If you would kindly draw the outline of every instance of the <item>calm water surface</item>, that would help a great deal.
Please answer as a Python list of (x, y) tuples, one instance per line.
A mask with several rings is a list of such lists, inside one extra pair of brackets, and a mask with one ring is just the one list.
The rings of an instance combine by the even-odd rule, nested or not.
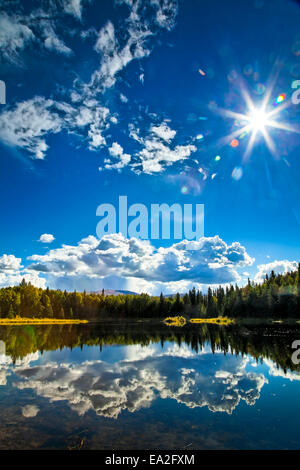
[(300, 337), (300, 328), (281, 326), (237, 327), (199, 326), (176, 328), (143, 323), (121, 324), (113, 323), (109, 325), (22, 326), (0, 327), (0, 449), (212, 449), (300, 449), (300, 367), (291, 363), (292, 342)]

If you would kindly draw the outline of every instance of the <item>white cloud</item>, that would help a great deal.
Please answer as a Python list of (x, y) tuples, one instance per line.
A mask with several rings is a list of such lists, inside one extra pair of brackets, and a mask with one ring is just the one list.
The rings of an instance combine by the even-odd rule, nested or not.
[[(30, 46), (34, 43), (51, 51), (57, 52), (61, 54), (68, 55), (72, 54), (72, 50), (64, 44), (63, 40), (57, 36), (55, 29), (56, 25), (52, 18), (57, 17), (58, 12), (55, 8), (43, 10), (42, 9), (34, 10), (27, 16), (23, 15), (22, 9), (18, 8), (20, 5), (16, 4), (15, 8), (18, 14), (14, 13), (10, 15), (3, 13), (0, 16), (0, 45), (1, 55), (4, 60), (14, 63), (18, 65), (22, 65), (21, 53), (25, 48)], [(75, 4), (74, 0), (67, 3), (71, 3)]]
[(20, 63), (19, 54), (28, 44), (34, 41), (35, 37), (31, 29), (27, 25), (20, 22), (17, 17), (11, 17), (3, 13), (0, 16), (0, 49), (2, 57), (6, 60), (11, 62)]
[(32, 255), (28, 259), (34, 262), (27, 269), (38, 272), (45, 273), (53, 284), (62, 285), (74, 281), (85, 286), (89, 279), (92, 286), (101, 279), (125, 279), (134, 281), (135, 286), (141, 285), (145, 287), (150, 283), (150, 289), (158, 285), (160, 289), (163, 284), (178, 283), (176, 287), (185, 286), (181, 283), (223, 284), (239, 280), (237, 268), (253, 264), (254, 260), (248, 255), (244, 247), (237, 242), (228, 245), (217, 236), (213, 237), (203, 237), (196, 241), (185, 240), (167, 247), (156, 248), (146, 241), (133, 238), (127, 239), (118, 233), (105, 236), (100, 240), (92, 236), (81, 240), (76, 246), (66, 245), (49, 251), (44, 255)]
[(82, 16), (82, 12), (84, 0), (63, 0), (63, 5), (65, 12), (71, 15), (72, 15), (80, 20)]
[[(87, 141), (90, 150), (97, 150), (101, 147), (107, 145), (106, 138), (103, 132), (108, 129), (111, 123), (118, 123), (117, 117), (99, 103), (99, 94), (114, 85), (118, 75), (131, 61), (145, 57), (151, 52), (148, 42), (162, 27), (168, 30), (173, 27), (177, 11), (177, 2), (172, 0), (151, 0), (150, 5), (141, 0), (124, 1), (116, 3), (126, 3), (130, 12), (124, 24), (116, 30), (112, 22), (108, 21), (100, 30), (94, 47), (100, 58), (99, 68), (94, 70), (88, 83), (81, 82), (78, 77), (74, 82), (73, 89), (66, 92), (72, 104), (38, 96), (19, 103), (1, 113), (0, 138), (6, 145), (26, 150), (32, 158), (43, 159), (48, 149), (47, 136), (65, 130), (69, 133), (76, 134)], [(0, 44), (3, 57), (13, 61), (19, 60), (19, 52), (34, 40), (41, 48), (68, 56), (73, 52), (58, 34), (61, 16), (69, 14), (80, 20), (82, 16), (83, 0), (60, 0), (46, 2), (42, 8), (35, 9), (25, 16), (20, 3), (16, 2), (14, 12), (11, 16), (0, 14)], [(178, 146), (172, 150), (165, 148), (150, 151), (151, 155), (142, 155), (143, 166), (148, 173), (160, 171), (165, 154), (166, 161), (176, 161), (186, 157), (192, 150), (192, 146)], [(119, 161), (107, 162), (106, 168), (119, 170), (131, 163), (131, 156), (124, 152), (117, 157)], [(167, 140), (176, 132), (163, 125), (153, 130)], [(121, 100), (126, 101), (126, 97), (121, 94)]]
[(45, 234), (47, 233), (40, 235), (39, 241), (43, 243), (52, 243), (55, 239), (55, 237), (51, 234)]
[(109, 109), (98, 104), (97, 100), (85, 100), (80, 104), (75, 107), (65, 102), (60, 102), (37, 96), (29, 100), (18, 103), (14, 108), (3, 112), (0, 116), (0, 139), (8, 146), (18, 147), (27, 151), (32, 158), (43, 159), (48, 149), (48, 145), (45, 141), (49, 134), (56, 134), (65, 129), (69, 132), (82, 136), (88, 140), (90, 149), (94, 149), (106, 143), (105, 139), (102, 134), (104, 130), (108, 129), (110, 125), (110, 113)]
[(28, 418), (36, 417), (39, 411), (39, 409), (37, 406), (33, 405), (27, 405), (23, 407), (22, 408), (22, 413), (23, 417)]
[(121, 156), (123, 153), (123, 148), (116, 142), (115, 141), (109, 149), (109, 152), (111, 156), (116, 157)]
[(172, 149), (171, 149), (164, 144), (155, 140), (145, 139), (145, 147), (139, 154), (141, 161), (142, 169), (144, 173), (149, 174), (158, 173), (164, 171), (165, 167), (169, 166), (178, 161), (182, 161), (191, 155), (191, 153), (197, 150), (194, 145), (179, 145)]
[(27, 150), (33, 156), (38, 159), (43, 159), (48, 146), (44, 138), (49, 132), (54, 133), (58, 133), (62, 128), (63, 123), (58, 113), (54, 111), (54, 107), (55, 103), (51, 100), (47, 100), (42, 97), (36, 97), (34, 98), (17, 104), (14, 109), (5, 111), (1, 114), (0, 129), (0, 138), (6, 145), (19, 147)]
[(143, 58), (149, 55), (151, 51), (147, 44), (147, 40), (154, 35), (162, 28), (169, 30), (174, 26), (178, 8), (177, 1), (171, 0), (165, 0), (161, 1), (151, 0), (150, 5), (142, 0), (122, 0), (117, 3), (127, 3), (130, 13), (126, 23), (126, 32), (124, 31), (123, 36), (127, 35), (126, 41), (123, 40), (121, 45), (116, 35), (115, 27), (111, 21), (108, 21), (105, 26), (100, 29), (95, 46), (95, 50), (101, 55), (101, 62), (100, 66), (92, 75), (90, 82), (87, 86), (87, 89), (102, 91), (102, 92), (111, 87), (116, 83), (117, 76), (128, 64), (134, 60)]
[(101, 53), (101, 64), (99, 69), (95, 70), (87, 87), (88, 88), (102, 92), (111, 87), (115, 84), (117, 74), (121, 71), (134, 59), (140, 59), (150, 54), (150, 50), (144, 46), (144, 41), (148, 36), (152, 34), (150, 30), (146, 31), (136, 24), (129, 26), (128, 31), (128, 39), (126, 44), (122, 47), (120, 46), (115, 34), (115, 30), (113, 24), (109, 21), (104, 27), (100, 29), (95, 47), (96, 52)]
[(268, 368), (269, 366), (269, 375), (271, 376), (278, 377), (292, 381), (297, 380), (295, 381), (300, 381), (300, 375), (298, 371), (284, 370), (280, 367), (277, 366), (274, 362), (269, 359), (264, 358), (264, 363)]
[(74, 52), (68, 47), (67, 47), (61, 39), (59, 39), (53, 30), (49, 30), (46, 34), (48, 35), (44, 41), (45, 48), (51, 51), (55, 51), (64, 55), (68, 56), (72, 54)]
[(127, 103), (128, 102), (128, 98), (123, 94), (121, 92), (120, 97), (120, 99), (123, 103)]
[(277, 274), (285, 274), (285, 273), (297, 270), (298, 265), (298, 261), (278, 260), (274, 260), (273, 262), (265, 264), (257, 265), (258, 271), (254, 279), (255, 282), (260, 283), (264, 280), (264, 279), (267, 273), (268, 275), (273, 271)]
[[(71, 15), (77, 20), (82, 20), (82, 14), (84, 3), (90, 3), (92, 0), (48, 0), (37, 8), (30, 11), (24, 16), (24, 8), (21, 1), (15, 0), (11, 6), (7, 5), (7, 11), (9, 14), (2, 12), (0, 16), (0, 55), (7, 61), (22, 65), (21, 52), (27, 47), (31, 46), (33, 42), (39, 46), (58, 53), (66, 55), (70, 55), (72, 51), (56, 33), (56, 29), (63, 24), (61, 20), (66, 14)], [(66, 21), (64, 24), (64, 31), (66, 28)], [(70, 25), (70, 33), (72, 27)]]
[(32, 271), (28, 272), (27, 270), (22, 270), (14, 272), (0, 272), (0, 287), (4, 287), (13, 286), (19, 285), (23, 279), (28, 283), (30, 282), (33, 285), (37, 287), (46, 288), (46, 279), (40, 277), (38, 273)]
[(21, 258), (17, 258), (13, 255), (11, 255), (3, 254), (0, 258), (0, 273), (5, 272), (19, 270), (21, 266)]
[(163, 122), (158, 126), (152, 126), (150, 130), (160, 138), (168, 143), (170, 143), (173, 138), (175, 137), (176, 133), (176, 131), (171, 129), (170, 128), (166, 123), (167, 122)]
[(112, 159), (118, 160), (117, 162), (113, 163), (114, 160), (112, 161), (108, 159), (105, 160), (105, 164), (104, 168), (107, 169), (115, 169), (119, 170), (126, 166), (130, 163), (131, 159), (130, 155), (123, 152), (123, 148), (116, 142), (115, 141), (109, 149), (108, 148), (110, 155), (114, 158)]
[(147, 174), (153, 174), (162, 172), (169, 166), (176, 162), (185, 160), (194, 152), (198, 149), (193, 144), (181, 145), (176, 145), (172, 148), (168, 145), (175, 136), (176, 132), (169, 127), (169, 126), (164, 122), (158, 126), (150, 126), (150, 133), (145, 137), (141, 137), (139, 129), (137, 129), (132, 125), (130, 125), (130, 136), (144, 147), (136, 155), (136, 162), (131, 165), (135, 172), (139, 173), (142, 171)]
[(3, 254), (0, 258), (0, 287), (14, 286), (20, 284), (23, 278), (24, 278), (26, 282), (30, 282), (38, 287), (45, 287), (46, 283), (45, 279), (41, 278), (37, 272), (31, 271), (26, 270), (21, 264), (21, 258), (17, 258), (13, 255)]
[(156, 21), (160, 27), (166, 28), (167, 30), (171, 30), (175, 24), (175, 20), (177, 13), (178, 5), (177, 1), (171, 0), (151, 0), (151, 4), (156, 6)]
[(66, 400), (71, 408), (81, 416), (93, 409), (99, 416), (116, 419), (124, 409), (133, 413), (140, 409), (149, 407), (158, 395), (163, 399), (172, 399), (190, 408), (207, 407), (210, 411), (231, 414), (243, 399), (250, 407), (259, 399), (261, 389), (267, 381), (263, 374), (244, 371), (249, 359), (231, 356), (225, 358), (220, 354), (196, 355), (186, 348), (172, 347), (162, 353), (152, 349), (147, 355), (141, 346), (135, 349), (136, 354), (113, 364), (97, 360), (84, 362), (75, 366), (69, 363), (59, 364), (54, 362), (41, 366), (18, 366), (14, 371), (20, 379), (13, 385), (20, 389), (33, 389), (37, 395), (47, 398), (52, 402)]

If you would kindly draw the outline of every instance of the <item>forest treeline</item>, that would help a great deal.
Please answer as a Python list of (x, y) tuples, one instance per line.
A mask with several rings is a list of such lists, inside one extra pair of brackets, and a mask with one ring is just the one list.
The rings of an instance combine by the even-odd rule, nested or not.
[(185, 314), (195, 317), (214, 317), (218, 316), (239, 317), (297, 317), (300, 313), (300, 262), (297, 270), (284, 274), (276, 274), (272, 271), (259, 285), (249, 281), (245, 287), (231, 285), (225, 289), (221, 286), (215, 289), (209, 288), (205, 294), (194, 288), (182, 296), (178, 293), (171, 297), (166, 297), (162, 294), (157, 297), (146, 294), (107, 296), (103, 293), (71, 292), (38, 288), (23, 280), (19, 286), (0, 288), (0, 318), (13, 318), (17, 316), (29, 318), (55, 318), (102, 319), (115, 317), (122, 318), (150, 318), (159, 317), (163, 318), (170, 315)]

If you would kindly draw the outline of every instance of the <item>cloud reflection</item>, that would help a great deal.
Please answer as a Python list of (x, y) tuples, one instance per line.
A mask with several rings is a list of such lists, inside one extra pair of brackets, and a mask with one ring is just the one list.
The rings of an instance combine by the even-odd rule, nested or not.
[(21, 380), (13, 384), (20, 389), (32, 389), (40, 396), (47, 398), (52, 402), (66, 400), (73, 411), (81, 415), (92, 409), (100, 416), (116, 419), (123, 409), (133, 413), (140, 409), (149, 407), (156, 398), (172, 399), (190, 408), (207, 407), (210, 411), (231, 414), (242, 399), (249, 405), (253, 405), (260, 396), (260, 390), (267, 381), (263, 374), (246, 372), (247, 358), (208, 353), (195, 354), (185, 346), (181, 348), (173, 345), (167, 348), (164, 352), (158, 351), (151, 347), (146, 349), (142, 347), (126, 348), (127, 352), (126, 357), (113, 364), (99, 360), (87, 361), (78, 364), (50, 362), (45, 365), (19, 365), (15, 371)]

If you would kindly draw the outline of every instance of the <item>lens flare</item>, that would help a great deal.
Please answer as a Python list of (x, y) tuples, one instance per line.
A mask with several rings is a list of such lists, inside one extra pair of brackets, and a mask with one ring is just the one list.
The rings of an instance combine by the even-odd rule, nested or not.
[(237, 167), (234, 168), (232, 172), (232, 177), (235, 181), (239, 181), (242, 178), (243, 174), (243, 170), (242, 168), (237, 166)]
[(271, 98), (272, 92), (276, 82), (277, 74), (269, 80), (269, 84), (264, 91), (264, 99), (260, 98), (257, 104), (253, 101), (242, 79), (239, 84), (241, 95), (245, 102), (247, 111), (243, 113), (216, 107), (215, 111), (222, 115), (233, 119), (235, 123), (240, 122), (239, 127), (235, 126), (231, 133), (221, 138), (216, 144), (223, 145), (229, 144), (234, 148), (239, 146), (239, 139), (245, 138), (246, 134), (249, 139), (243, 154), (243, 162), (247, 161), (252, 151), (259, 133), (263, 136), (266, 146), (275, 159), (279, 159), (276, 150), (276, 146), (269, 132), (270, 128), (275, 136), (277, 130), (300, 134), (300, 126), (296, 124), (292, 124), (280, 121), (280, 114), (288, 108), (291, 104), (287, 99), (286, 94), (282, 93), (279, 96)]
[(285, 93), (281, 94), (277, 97), (276, 102), (278, 104), (282, 102), (286, 99), (286, 95), (284, 94)]
[(181, 189), (181, 193), (184, 194), (186, 194), (188, 191), (188, 187), (187, 186), (183, 186)]
[(240, 142), (236, 139), (233, 139), (230, 144), (230, 145), (234, 148), (238, 147), (239, 143)]

